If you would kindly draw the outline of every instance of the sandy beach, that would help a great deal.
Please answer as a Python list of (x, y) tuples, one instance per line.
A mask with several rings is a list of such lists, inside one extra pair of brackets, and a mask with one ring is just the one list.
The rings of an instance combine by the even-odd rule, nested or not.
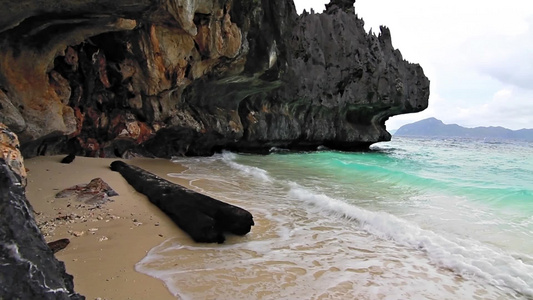
[[(34, 207), (36, 218), (48, 242), (68, 237), (70, 245), (55, 254), (57, 258), (65, 262), (67, 271), (74, 276), (75, 291), (91, 299), (341, 299), (506, 299), (515, 292), (468, 277), (461, 277), (455, 270), (431, 260), (432, 251), (462, 248), (428, 230), (423, 230), (397, 217), (363, 208), (368, 204), (362, 196), (352, 193), (354, 199), (361, 198), (358, 207), (292, 183), (302, 174), (309, 178), (315, 171), (306, 175), (307, 163), (301, 161), (301, 166), (290, 164), (288, 168), (280, 162), (291, 163), (299, 157), (273, 156), (259, 158), (263, 167), (270, 166), (269, 173), (253, 164), (259, 157), (225, 154), (212, 158), (178, 160), (179, 164), (160, 159), (134, 159), (126, 161), (174, 182), (246, 209), (254, 215), (255, 227), (245, 236), (228, 236), (224, 244), (196, 244), (143, 195), (137, 192), (117, 173), (110, 170), (111, 159), (77, 157), (71, 164), (60, 164), (63, 156), (39, 157), (26, 160), (28, 175), (27, 197)], [(55, 198), (56, 194), (66, 188), (86, 183), (99, 176), (120, 194), (101, 206), (83, 203), (73, 198)], [(413, 240), (419, 245), (442, 242), (444, 246), (436, 246), (427, 250), (411, 247), (407, 244)], [(368, 185), (373, 190), (372, 182), (362, 178), (360, 184), (350, 183), (356, 187)], [(310, 181), (325, 191), (329, 182)], [(284, 167), (277, 169), (271, 165), (276, 159)], [(385, 204), (383, 198), (371, 203)], [(530, 276), (526, 269), (520, 276)], [(359, 222), (366, 219), (366, 225)], [(306, 161), (314, 157), (306, 156)]]
[[(137, 192), (117, 173), (110, 170), (108, 165), (115, 159), (105, 159), (78, 157), (70, 164), (61, 164), (60, 160), (65, 156), (34, 157), (25, 161), (28, 172), (27, 196), (33, 207), (39, 224), (47, 242), (65, 238), (70, 239), (70, 244), (64, 249), (55, 254), (58, 259), (65, 262), (67, 272), (74, 276), (75, 290), (89, 299), (175, 299), (160, 280), (135, 271), (134, 265), (142, 259), (148, 251), (170, 237), (179, 237), (188, 238), (167, 216), (149, 202), (145, 196)], [(97, 206), (84, 204), (72, 198), (55, 198), (56, 193), (64, 189), (79, 184), (88, 183), (92, 178), (102, 177), (119, 195), (110, 198), (110, 202)], [(136, 165), (175, 182), (180, 179), (166, 177), (167, 173), (180, 171), (180, 166), (161, 159), (133, 159), (126, 162)]]

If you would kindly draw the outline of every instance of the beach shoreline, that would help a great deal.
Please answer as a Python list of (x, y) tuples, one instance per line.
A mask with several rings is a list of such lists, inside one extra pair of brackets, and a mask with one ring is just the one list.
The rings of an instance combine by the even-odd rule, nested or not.
[[(120, 175), (109, 168), (110, 163), (117, 159), (92, 158), (78, 157), (70, 164), (60, 164), (62, 156), (49, 156), (29, 159), (24, 162), (29, 171), (26, 195), (34, 210), (36, 220), (47, 242), (68, 238), (71, 242), (66, 248), (56, 253), (56, 257), (65, 263), (67, 272), (74, 276), (75, 291), (91, 299), (176, 299), (165, 286), (162, 281), (136, 271), (135, 266), (147, 253), (151, 249), (169, 238), (179, 237), (188, 238), (163, 212), (149, 202), (147, 198), (133, 189)], [(95, 178), (101, 178), (120, 195), (109, 198), (111, 200), (101, 205), (87, 205), (72, 198), (54, 198), (59, 191), (80, 184), (85, 184)], [(178, 178), (170, 178), (165, 174), (183, 171), (185, 168), (168, 160), (139, 158), (126, 161), (171, 181), (186, 185), (186, 181), (180, 182)]]
[[(526, 299), (531, 293), (528, 286), (530, 265), (494, 246), (475, 239), (454, 236), (454, 229), (470, 228), (492, 229), (485, 224), (481, 227), (467, 216), (478, 211), (476, 203), (465, 203), (463, 198), (445, 194), (422, 193), (424, 201), (409, 189), (398, 195), (398, 189), (380, 189), (381, 182), (372, 178), (382, 178), (383, 168), (368, 169), (367, 165), (383, 165), (383, 155), (352, 154), (330, 152), (301, 155), (250, 156), (227, 153), (208, 158), (167, 160), (159, 159), (133, 159), (126, 162), (199, 192), (246, 209), (254, 215), (255, 227), (245, 236), (228, 236), (224, 244), (197, 244), (176, 226), (169, 218), (126, 182), (119, 173), (110, 170), (111, 159), (77, 157), (71, 165), (60, 164), (61, 156), (37, 157), (25, 161), (29, 170), (27, 195), (35, 210), (37, 221), (43, 229), (47, 242), (68, 237), (72, 243), (55, 256), (66, 263), (66, 271), (74, 276), (75, 290), (89, 299), (337, 299), (378, 299), (400, 294), (404, 298), (450, 299), (461, 298), (495, 299), (508, 298)], [(99, 208), (85, 207), (68, 198), (55, 199), (55, 194), (65, 188), (88, 182), (99, 176), (121, 195)], [(500, 278), (498, 273), (491, 273), (499, 260), (507, 263), (498, 270), (503, 274), (515, 274), (497, 286), (485, 278)], [(407, 177), (400, 186), (424, 190), (426, 186), (421, 175), (416, 177), (417, 186)], [(463, 227), (457, 228), (446, 216), (456, 214)], [(457, 266), (480, 269), (475, 273), (463, 275)], [(392, 185), (396, 184), (395, 167), (385, 169), (393, 176), (387, 181)], [(521, 231), (515, 237), (516, 250), (522, 247)], [(411, 164), (399, 167), (409, 170), (420, 165)], [(47, 220), (57, 224), (51, 227), (42, 226)], [(430, 146), (440, 153), (441, 148), (428, 141)], [(520, 252), (527, 258), (530, 247)], [(334, 166), (324, 169), (323, 161)], [(411, 149), (409, 145), (400, 143), (400, 147)], [(459, 218), (463, 212), (469, 212), (464, 219)], [(493, 232), (498, 235), (501, 231), (496, 227)], [(506, 232), (507, 241), (512, 241), (511, 236)], [(413, 153), (425, 153), (414, 148)], [(429, 216), (433, 216), (432, 223), (427, 222)]]

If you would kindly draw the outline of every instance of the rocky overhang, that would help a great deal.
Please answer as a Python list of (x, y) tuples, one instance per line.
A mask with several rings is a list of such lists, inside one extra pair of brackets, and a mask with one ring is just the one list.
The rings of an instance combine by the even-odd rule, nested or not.
[(354, 1), (333, 0), (324, 12), (297, 14), (292, 0), (219, 0), (17, 1), (7, 0), (0, 15), (0, 120), (19, 136), (24, 157), (63, 153), (107, 157), (126, 157), (132, 153), (162, 157), (177, 155), (209, 155), (221, 149), (244, 151), (267, 151), (272, 147), (296, 149), (316, 149), (320, 144), (335, 149), (357, 150), (366, 148), (373, 143), (391, 139), (384, 122), (392, 115), (421, 111), (428, 106), (429, 82), (420, 66), (405, 61), (399, 51), (393, 48), (389, 29), (382, 26), (378, 35), (366, 32), (353, 7)]

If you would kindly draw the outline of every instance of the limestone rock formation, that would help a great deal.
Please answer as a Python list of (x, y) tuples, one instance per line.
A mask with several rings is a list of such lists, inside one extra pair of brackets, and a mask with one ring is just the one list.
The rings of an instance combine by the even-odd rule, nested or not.
[[(21, 160), (15, 160), (5, 156), (0, 159), (0, 299), (86, 299), (73, 291), (73, 278), (65, 272), (64, 264), (55, 258), (52, 251), (45, 241), (32, 215), (32, 208), (25, 196), (24, 185), (24, 166)], [(2, 142), (6, 140), (6, 136), (11, 140), (16, 135), (1, 127), (3, 131), (0, 134)], [(11, 154), (15, 154), (18, 145), (14, 142), (14, 147), (9, 150)]]
[(404, 61), (399, 51), (393, 48), (389, 29), (382, 27), (379, 36), (365, 32), (362, 20), (355, 15), (352, 0), (332, 0), (323, 14), (297, 14), (292, 0), (136, 0), (22, 1), (7, 0), (0, 15), (0, 120), (19, 135), (24, 156), (63, 153), (93, 156), (125, 156), (132, 151), (163, 157), (175, 155), (207, 155), (224, 148), (248, 151), (264, 151), (272, 147), (313, 148), (319, 145), (345, 149), (362, 149), (373, 143), (390, 139), (383, 123), (392, 115), (420, 111), (427, 107), (429, 83), (420, 66)]

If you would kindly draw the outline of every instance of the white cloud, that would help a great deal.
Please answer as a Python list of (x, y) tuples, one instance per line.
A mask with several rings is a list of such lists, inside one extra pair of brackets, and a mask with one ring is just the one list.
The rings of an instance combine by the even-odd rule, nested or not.
[[(488, 75), (501, 82), (527, 89), (533, 90), (533, 18), (530, 18), (528, 30), (519, 35), (511, 36), (502, 36), (496, 35), (489, 38), (482, 39), (470, 47), (473, 51), (477, 51), (482, 54), (480, 58), (476, 63), (475, 66), (480, 73)], [(494, 50), (485, 53), (483, 51), (489, 47)]]
[(497, 92), (490, 101), (478, 106), (463, 108), (459, 106), (459, 113), (455, 118), (457, 123), (465, 124), (465, 126), (503, 126), (511, 129), (515, 129), (531, 128), (531, 121), (533, 114), (533, 92), (514, 87), (509, 86)]
[(322, 13), (325, 8), (325, 4), (329, 3), (329, 1), (323, 0), (295, 0), (294, 2), (298, 13), (302, 13), (304, 9), (308, 12), (310, 12), (311, 8), (317, 13)]
[(515, 130), (526, 128), (531, 128), (531, 119), (533, 115), (533, 91), (523, 90), (508, 85), (507, 87), (497, 91), (487, 102), (471, 105), (466, 102), (461, 105), (449, 105), (447, 100), (442, 98), (437, 95), (433, 96), (429, 108), (420, 113), (396, 116), (390, 119), (387, 123), (387, 129), (397, 129), (403, 125), (421, 120), (426, 118), (433, 117), (441, 120), (447, 124), (459, 124), (466, 127), (491, 126), (501, 126)]

